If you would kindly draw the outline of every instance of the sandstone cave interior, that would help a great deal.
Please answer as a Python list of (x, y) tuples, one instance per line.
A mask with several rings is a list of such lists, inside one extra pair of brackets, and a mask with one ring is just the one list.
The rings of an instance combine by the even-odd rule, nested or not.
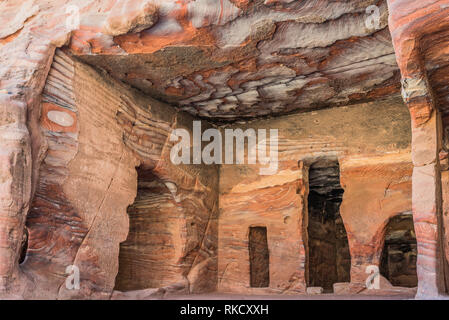
[[(19, 1), (0, 1), (0, 20), (9, 22), (0, 33), (0, 260), (0, 298), (43, 299), (167, 299), (176, 296), (308, 296), (429, 298), (446, 296), (449, 291), (449, 50), (449, 0), (321, 0), (283, 1), (277, 0), (77, 1), (80, 26), (66, 29), (66, 0), (29, 8)], [(68, 270), (79, 270), (78, 286), (65, 286)], [(377, 276), (376, 288), (367, 284), (372, 272)], [(187, 156), (175, 162), (182, 150)], [(378, 23), (371, 23), (375, 11)]]
[(127, 291), (163, 287), (170, 283), (172, 273), (175, 268), (171, 263), (170, 258), (175, 250), (176, 240), (169, 228), (176, 228), (175, 222), (178, 218), (179, 210), (176, 210), (176, 203), (170, 191), (164, 183), (154, 175), (150, 169), (141, 166), (137, 168), (138, 182), (137, 196), (133, 204), (128, 207), (127, 212), (129, 216), (129, 231), (127, 239), (120, 244), (119, 263), (119, 269), (115, 283), (116, 290)]

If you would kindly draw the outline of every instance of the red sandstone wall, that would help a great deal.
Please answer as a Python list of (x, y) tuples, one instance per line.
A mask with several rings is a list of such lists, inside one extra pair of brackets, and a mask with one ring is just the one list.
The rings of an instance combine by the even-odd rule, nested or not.
[[(383, 243), (383, 233), (389, 217), (411, 211), (411, 173), (409, 116), (406, 108), (400, 99), (386, 101), (283, 117), (276, 119), (256, 121), (246, 124), (241, 128), (279, 128), (279, 151), (280, 165), (278, 174), (271, 176), (259, 176), (259, 165), (221, 166), (220, 173), (219, 268), (219, 290), (227, 292), (280, 293), (305, 292), (307, 236), (307, 201), (308, 165), (323, 157), (338, 158), (341, 169), (340, 180), (345, 191), (340, 212), (348, 234), (351, 257), (351, 286), (346, 286), (346, 291), (359, 292), (363, 290), (367, 276), (364, 266), (373, 264), (378, 266)], [(267, 226), (270, 255), (270, 287), (263, 289), (249, 288), (249, 273), (248, 232), (249, 226)], [(298, 161), (304, 164), (306, 168), (299, 168)]]
[(412, 168), (410, 152), (395, 154), (388, 154), (366, 158), (360, 158), (348, 156), (341, 160), (341, 176), (342, 186), (345, 191), (340, 211), (347, 232), (351, 255), (351, 281), (357, 283), (364, 283), (367, 277), (366, 268), (371, 265), (379, 266), (381, 254), (384, 242), (385, 228), (390, 218), (396, 215), (411, 212), (411, 201), (412, 185), (411, 180)]
[[(115, 285), (116, 276), (119, 268), (119, 244), (127, 239), (129, 228), (127, 209), (134, 201), (137, 189), (137, 175), (135, 167), (142, 164), (170, 188), (170, 192), (166, 194), (174, 205), (169, 213), (177, 226), (177, 230), (171, 230), (170, 225), (160, 226), (172, 232), (169, 237), (173, 244), (174, 253), (160, 265), (158, 277), (162, 280), (151, 284), (164, 286), (177, 285), (177, 290), (199, 292), (214, 290), (216, 283), (216, 225), (217, 195), (218, 172), (215, 167), (204, 168), (200, 166), (193, 168), (172, 166), (169, 159), (168, 137), (172, 129), (181, 126), (189, 129), (193, 119), (176, 112), (170, 107), (151, 100), (74, 60), (62, 52), (57, 51), (43, 94), (41, 124), (44, 146), (41, 151), (42, 164), (39, 170), (39, 179), (27, 223), (29, 241), (26, 259), (20, 267), (31, 281), (27, 284), (38, 288), (24, 293), (25, 298), (71, 298), (75, 297), (109, 298)], [(65, 285), (65, 270), (68, 265), (75, 265), (80, 268), (81, 290), (66, 290)], [(144, 255), (143, 249), (127, 260), (128, 265), (139, 265)], [(174, 272), (176, 277), (166, 276), (165, 269), (173, 263), (180, 265)], [(145, 274), (134, 268), (133, 276), (145, 278)], [(141, 213), (146, 215), (158, 213), (149, 209)], [(165, 199), (159, 199), (159, 205), (164, 205)]]

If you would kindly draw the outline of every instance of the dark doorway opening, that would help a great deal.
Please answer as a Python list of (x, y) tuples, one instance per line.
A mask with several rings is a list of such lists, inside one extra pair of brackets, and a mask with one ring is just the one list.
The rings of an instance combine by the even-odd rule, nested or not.
[(386, 228), (384, 249), (383, 248), (380, 266), (380, 272), (384, 277), (388, 279), (393, 286), (410, 287), (416, 287), (418, 284), (416, 269), (417, 251), (417, 245), (412, 215), (401, 215), (391, 218)]
[(267, 236), (267, 227), (250, 227), (249, 232), (249, 246), (250, 268), (250, 286), (256, 288), (269, 287), (269, 254)]
[(351, 261), (346, 231), (339, 210), (341, 204), (344, 191), (341, 187), (340, 182), (340, 173), (338, 161), (320, 161), (315, 163), (310, 167), (309, 174), (308, 221), (308, 251), (307, 266), (308, 274), (307, 285), (310, 287), (322, 287), (325, 293), (333, 292), (333, 284), (339, 282), (350, 282), (350, 267)]

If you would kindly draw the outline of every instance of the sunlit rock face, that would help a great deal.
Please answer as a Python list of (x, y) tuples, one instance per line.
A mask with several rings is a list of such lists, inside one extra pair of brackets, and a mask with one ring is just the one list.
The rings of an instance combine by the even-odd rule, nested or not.
[[(301, 0), (145, 0), (55, 0), (0, 1), (0, 231), (0, 298), (25, 299), (157, 299), (178, 295), (216, 293), (257, 295), (358, 294), (437, 298), (449, 289), (449, 179), (448, 82), (449, 0)], [(261, 176), (262, 163), (249, 164), (246, 152), (243, 164), (174, 164), (171, 157), (173, 130), (182, 129), (195, 136), (194, 121), (200, 121), (203, 130), (216, 129), (223, 137), (227, 129), (278, 130), (276, 172)], [(367, 279), (380, 268), (381, 275), (370, 283)]]

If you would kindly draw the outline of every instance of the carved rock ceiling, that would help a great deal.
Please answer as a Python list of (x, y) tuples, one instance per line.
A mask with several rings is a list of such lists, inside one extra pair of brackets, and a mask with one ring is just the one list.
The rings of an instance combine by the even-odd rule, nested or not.
[[(113, 36), (88, 27), (74, 33), (70, 46), (72, 52), (87, 63), (105, 69), (113, 76), (156, 98), (169, 103), (196, 116), (220, 122), (242, 120), (258, 117), (271, 116), (380, 99), (398, 94), (400, 90), (400, 77), (388, 27), (388, 10), (385, 1), (285, 0), (258, 1), (238, 0), (154, 1), (157, 8), (151, 20), (152, 26), (140, 32)], [(372, 13), (365, 11), (371, 5), (377, 5), (380, 13), (378, 23), (372, 23)]]

